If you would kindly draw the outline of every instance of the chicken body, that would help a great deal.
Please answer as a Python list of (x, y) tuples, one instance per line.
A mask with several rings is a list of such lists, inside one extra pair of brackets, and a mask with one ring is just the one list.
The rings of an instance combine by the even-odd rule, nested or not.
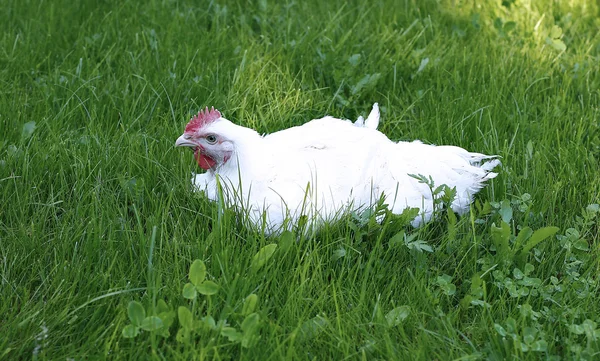
[[(192, 134), (185, 134), (177, 140), (177, 145), (205, 148), (201, 151), (217, 161), (205, 173), (196, 175), (192, 180), (197, 189), (205, 191), (209, 199), (216, 201), (218, 197), (218, 180), (222, 187), (226, 202), (246, 212), (251, 222), (268, 234), (276, 233), (294, 226), (305, 215), (313, 227), (335, 219), (345, 212), (370, 207), (383, 197), (392, 213), (400, 214), (407, 208), (420, 208), (420, 214), (412, 222), (414, 226), (429, 221), (433, 213), (434, 201), (430, 187), (409, 175), (422, 175), (432, 178), (436, 186), (443, 184), (456, 189), (456, 196), (451, 206), (454, 211), (461, 214), (469, 210), (474, 194), (481, 189), (485, 181), (497, 175), (489, 171), (499, 163), (493, 156), (469, 152), (459, 147), (426, 145), (420, 142), (394, 142), (376, 129), (380, 114), (375, 105), (373, 111), (364, 123), (360, 120), (355, 123), (327, 116), (302, 125), (263, 136), (251, 129), (236, 125), (220, 116)], [(191, 140), (216, 135), (219, 139), (216, 149), (208, 149), (206, 145)], [(228, 158), (219, 153), (227, 152)]]

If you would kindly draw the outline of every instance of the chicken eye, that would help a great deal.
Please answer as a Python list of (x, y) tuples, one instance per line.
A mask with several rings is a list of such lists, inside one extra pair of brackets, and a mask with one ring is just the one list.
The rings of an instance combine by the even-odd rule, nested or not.
[(206, 141), (210, 144), (215, 144), (217, 141), (217, 137), (215, 135), (211, 134), (210, 134), (206, 136)]

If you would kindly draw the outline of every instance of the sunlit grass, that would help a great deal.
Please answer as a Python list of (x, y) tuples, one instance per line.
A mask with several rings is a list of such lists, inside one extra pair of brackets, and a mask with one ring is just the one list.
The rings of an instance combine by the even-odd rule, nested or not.
[[(598, 214), (594, 205), (600, 203), (599, 10), (596, 1), (529, 1), (465, 2), (459, 1), (265, 2), (122, 1), (118, 2), (6, 1), (0, 16), (0, 336), (0, 358), (7, 359), (386, 359), (589, 359), (597, 359), (600, 346), (598, 287)], [(267, 134), (326, 114), (353, 119), (368, 113), (374, 101), (382, 106), (381, 130), (393, 139), (457, 145), (473, 151), (502, 156), (500, 175), (481, 192), (471, 214), (455, 220), (444, 211), (434, 223), (416, 231), (396, 218), (379, 225), (371, 218), (351, 215), (313, 235), (293, 234), (293, 242), (266, 237), (245, 227), (228, 211), (219, 218), (216, 205), (190, 190), (190, 172), (198, 170), (189, 153), (172, 147), (190, 116), (204, 106), (215, 106), (229, 119)], [(197, 297), (194, 319), (210, 315), (241, 331), (246, 297), (256, 293), (260, 341), (243, 346), (215, 330), (201, 329), (183, 343), (178, 341), (179, 320), (175, 320), (167, 337), (144, 331), (132, 340), (123, 337), (129, 301), (139, 301), (151, 314), (161, 298), (174, 310), (193, 305), (181, 295), (193, 260), (201, 259), (207, 267), (207, 278), (220, 286), (216, 295)], [(560, 229), (520, 257), (520, 233), (552, 226)], [(253, 266), (253, 257), (271, 243), (278, 246), (262, 267)], [(503, 230), (508, 229), (509, 249), (502, 251)]]

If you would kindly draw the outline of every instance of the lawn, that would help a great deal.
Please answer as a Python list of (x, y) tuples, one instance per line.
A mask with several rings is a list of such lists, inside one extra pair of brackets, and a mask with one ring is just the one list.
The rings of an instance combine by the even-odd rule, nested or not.
[[(0, 359), (69, 360), (111, 359), (218, 360), (594, 360), (600, 358), (600, 175), (600, 3), (591, 0), (487, 1), (436, 0), (324, 1), (60, 0), (2, 0), (0, 28)], [(380, 130), (393, 139), (457, 145), (472, 151), (502, 156), (500, 174), (481, 191), (469, 214), (459, 217), (441, 207), (434, 222), (414, 230), (403, 217), (388, 216), (380, 225), (370, 214), (351, 214), (313, 234), (297, 232), (269, 238), (243, 226), (233, 212), (192, 191), (189, 178), (198, 168), (189, 152), (173, 147), (191, 114), (213, 105), (230, 120), (268, 134), (327, 114), (352, 120), (367, 115), (374, 101), (383, 109)]]

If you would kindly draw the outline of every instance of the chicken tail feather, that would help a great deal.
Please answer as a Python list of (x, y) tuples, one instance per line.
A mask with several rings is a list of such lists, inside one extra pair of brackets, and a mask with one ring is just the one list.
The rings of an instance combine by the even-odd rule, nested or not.
[(380, 113), (378, 103), (374, 103), (373, 106), (372, 110), (367, 118), (364, 122), (364, 127), (367, 128), (373, 129), (377, 129), (379, 123), (380, 117)]

